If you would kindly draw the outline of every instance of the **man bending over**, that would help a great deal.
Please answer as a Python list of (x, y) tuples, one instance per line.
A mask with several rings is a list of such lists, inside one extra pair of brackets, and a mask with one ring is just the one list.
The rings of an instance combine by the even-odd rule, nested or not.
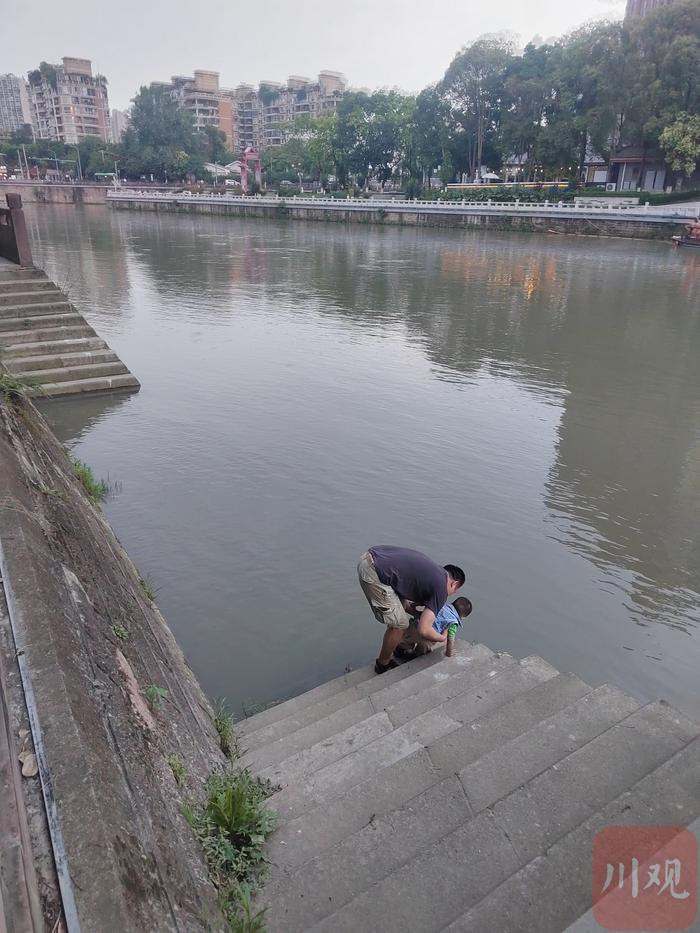
[(409, 625), (410, 617), (406, 610), (416, 606), (424, 607), (418, 620), (417, 633), (422, 640), (435, 643), (444, 643), (447, 636), (436, 631), (433, 627), (434, 620), (445, 603), (465, 582), (465, 575), (461, 568), (451, 564), (440, 567), (425, 555), (417, 551), (390, 545), (373, 546), (361, 556), (358, 566), (359, 582), (376, 619), (386, 627), (379, 656), (375, 663), (375, 670), (379, 675), (398, 665), (392, 656)]

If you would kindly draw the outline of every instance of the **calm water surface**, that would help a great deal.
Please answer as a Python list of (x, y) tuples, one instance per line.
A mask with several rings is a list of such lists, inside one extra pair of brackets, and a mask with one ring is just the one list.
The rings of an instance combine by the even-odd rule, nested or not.
[(104, 510), (141, 571), (153, 580), (161, 607), (207, 692), (241, 705), (288, 696), (374, 658), (382, 631), (370, 615), (356, 580), (356, 558), (371, 543), (399, 542), (468, 569), (467, 593), (475, 604), (470, 637), (517, 655), (538, 654), (594, 683), (611, 682), (646, 700), (662, 695), (696, 717), (700, 712), (700, 257), (664, 244), (584, 238), (254, 221), (35, 206), (27, 212), (38, 262), (68, 290), (74, 302), (143, 382), (141, 394), (44, 404), (58, 436), (101, 474), (122, 484)]

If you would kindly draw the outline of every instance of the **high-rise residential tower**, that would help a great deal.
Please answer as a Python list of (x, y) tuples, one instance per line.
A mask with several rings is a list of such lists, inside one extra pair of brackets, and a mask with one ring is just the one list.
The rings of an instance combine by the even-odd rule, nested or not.
[(626, 21), (635, 18), (642, 17), (659, 7), (667, 5), (674, 0), (627, 0), (625, 16)]
[(8, 135), (19, 130), (26, 125), (31, 125), (31, 114), (26, 86), (23, 79), (13, 74), (0, 74), (0, 135)]
[(106, 77), (98, 74), (93, 76), (91, 60), (63, 57), (61, 65), (48, 65), (43, 62), (40, 68), (28, 74), (30, 100), (34, 132), (38, 138), (55, 140), (64, 143), (75, 144), (87, 136), (97, 136), (107, 143), (112, 141)]

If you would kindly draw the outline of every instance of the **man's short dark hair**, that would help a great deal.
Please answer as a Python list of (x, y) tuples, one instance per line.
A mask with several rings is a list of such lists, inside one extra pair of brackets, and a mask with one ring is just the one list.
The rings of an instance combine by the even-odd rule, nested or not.
[(473, 606), (470, 600), (465, 597), (459, 597), (452, 602), (455, 609), (461, 617), (465, 617), (471, 614)]
[(444, 568), (450, 577), (461, 587), (465, 583), (466, 577), (464, 572), (459, 566), (448, 564), (444, 566)]

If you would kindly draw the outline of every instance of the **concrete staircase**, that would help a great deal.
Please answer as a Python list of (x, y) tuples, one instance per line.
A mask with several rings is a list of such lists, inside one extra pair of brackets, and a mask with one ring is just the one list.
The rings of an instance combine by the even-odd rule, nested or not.
[(29, 393), (43, 398), (96, 391), (138, 390), (139, 382), (117, 356), (87, 323), (80, 313), (72, 306), (63, 292), (40, 270), (23, 269), (5, 262), (0, 268), (0, 363), (10, 372), (31, 379), (37, 386)]
[(560, 933), (591, 908), (591, 844), (596, 831), (609, 824), (689, 824), (700, 815), (700, 726), (660, 701), (645, 706), (611, 686), (591, 687), (572, 674), (562, 674), (538, 656), (520, 660), (462, 641), (454, 658), (446, 659), (441, 649), (378, 677), (370, 667), (355, 671), (252, 717), (238, 726), (245, 767), (281, 786), (269, 800), (280, 822), (267, 845), (272, 872), (256, 903), (265, 908), (268, 933), (374, 933), (526, 933)]

